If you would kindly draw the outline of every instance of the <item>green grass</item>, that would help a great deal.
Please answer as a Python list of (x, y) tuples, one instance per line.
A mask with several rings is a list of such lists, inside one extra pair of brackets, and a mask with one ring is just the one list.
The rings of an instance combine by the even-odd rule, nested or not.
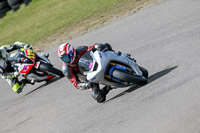
[(67, 34), (76, 30), (81, 27), (89, 28), (93, 26), (98, 24), (103, 23), (115, 15), (123, 12), (128, 10), (132, 10), (138, 6), (138, 5), (142, 4), (147, 1), (153, 1), (151, 0), (33, 0), (26, 8), (23, 4), (18, 11), (14, 12), (10, 11), (4, 18), (0, 20), (0, 44), (3, 45), (8, 44), (12, 44), (16, 41), (20, 41), (25, 42), (31, 44), (39, 44), (45, 41), (48, 37), (53, 36), (58, 37), (63, 35), (63, 33)]

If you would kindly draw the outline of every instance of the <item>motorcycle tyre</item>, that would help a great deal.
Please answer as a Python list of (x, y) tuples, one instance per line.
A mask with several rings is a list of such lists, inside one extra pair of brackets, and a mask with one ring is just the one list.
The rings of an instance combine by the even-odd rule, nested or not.
[(61, 70), (58, 69), (53, 67), (51, 64), (43, 63), (41, 63), (39, 67), (39, 70), (45, 72), (49, 72), (54, 74), (60, 77), (60, 78), (64, 77), (64, 75)]
[(147, 69), (143, 68), (144, 67), (139, 66), (140, 71), (141, 69), (142, 75), (143, 76), (146, 78), (148, 78), (149, 73), (148, 73)]
[(118, 79), (123, 81), (127, 81), (127, 82), (136, 84), (140, 85), (144, 85), (147, 84), (147, 79), (146, 78), (142, 76), (143, 77), (133, 75), (119, 70), (114, 70), (113, 72), (113, 76)]

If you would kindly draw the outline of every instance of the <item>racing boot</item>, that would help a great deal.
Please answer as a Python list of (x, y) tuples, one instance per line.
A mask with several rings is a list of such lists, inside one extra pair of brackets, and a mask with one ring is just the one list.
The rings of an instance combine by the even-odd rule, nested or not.
[(101, 103), (105, 101), (106, 100), (106, 96), (104, 92), (103, 92), (99, 89), (99, 85), (98, 84), (94, 84), (93, 87), (94, 88), (88, 89), (90, 92), (93, 98), (94, 99), (99, 103)]
[(104, 86), (101, 90), (103, 94), (104, 92), (104, 95), (106, 95), (110, 92), (109, 91), (113, 89), (111, 86)]
[(20, 81), (19, 83), (20, 85), (16, 91), (15, 92), (19, 94), (20, 93), (21, 93), (26, 83), (24, 81)]
[(21, 93), (23, 88), (21, 87), (19, 87), (17, 91), (15, 92), (19, 94), (20, 93)]

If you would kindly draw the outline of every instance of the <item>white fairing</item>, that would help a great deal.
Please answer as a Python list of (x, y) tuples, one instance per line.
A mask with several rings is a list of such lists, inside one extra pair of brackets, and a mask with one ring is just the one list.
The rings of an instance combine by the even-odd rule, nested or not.
[(37, 81), (35, 82), (39, 82), (42, 81), (48, 77), (49, 76), (39, 76), (33, 73), (31, 73), (27, 75), (27, 79)]
[(113, 82), (112, 82), (105, 80), (105, 74), (106, 68), (107, 68), (110, 61), (115, 61), (120, 62), (127, 65), (133, 69), (136, 73), (134, 74), (138, 75), (142, 75), (142, 73), (135, 62), (133, 60), (129, 59), (128, 55), (121, 53), (121, 55), (117, 55), (119, 54), (113, 51), (109, 51), (105, 52), (95, 51), (94, 54), (91, 50), (90, 54), (93, 58), (93, 65), (96, 61), (98, 64), (98, 66), (96, 71), (93, 71), (94, 68), (94, 64), (93, 66), (90, 71), (84, 74), (85, 75), (87, 75), (87, 80), (93, 82), (106, 85), (112, 85), (116, 86), (117, 85)]

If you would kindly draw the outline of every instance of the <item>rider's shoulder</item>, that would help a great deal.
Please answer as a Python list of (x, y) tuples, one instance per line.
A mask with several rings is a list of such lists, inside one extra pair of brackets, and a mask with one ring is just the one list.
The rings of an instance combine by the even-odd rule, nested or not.
[(16, 45), (24, 45), (25, 43), (18, 41), (17, 41), (13, 44)]
[(76, 49), (83, 49), (88, 48), (88, 46), (77, 46)]
[(0, 47), (1, 50), (4, 50), (2, 49), (6, 50), (10, 48), (12, 46), (8, 45), (4, 45)]
[(84, 51), (88, 49), (88, 46), (77, 46), (75, 50), (79, 53), (80, 52)]

